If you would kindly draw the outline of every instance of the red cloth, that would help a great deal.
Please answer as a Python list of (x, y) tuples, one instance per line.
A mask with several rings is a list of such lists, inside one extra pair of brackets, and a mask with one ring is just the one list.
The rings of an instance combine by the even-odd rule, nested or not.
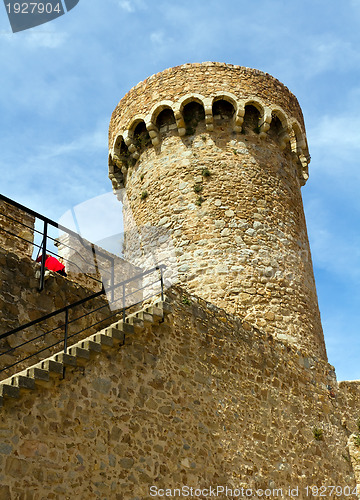
[[(65, 266), (56, 259), (55, 257), (47, 255), (46, 258), (45, 263), (45, 267), (50, 270), (55, 272), (60, 271), (65, 271)], [(38, 257), (37, 262), (41, 262), (41, 257), (42, 256)]]

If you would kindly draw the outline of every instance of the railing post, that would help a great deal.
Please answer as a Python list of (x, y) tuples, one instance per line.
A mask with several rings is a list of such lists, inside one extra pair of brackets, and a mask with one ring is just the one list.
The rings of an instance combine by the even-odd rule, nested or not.
[(67, 353), (67, 349), (68, 333), (68, 323), (69, 313), (68, 308), (66, 308), (65, 313), (65, 327), (64, 344), (64, 351), (65, 355)]
[(46, 256), (47, 244), (47, 228), (48, 224), (45, 220), (44, 223), (43, 237), (42, 248), (42, 256), (41, 261), (40, 276), (40, 280), (39, 291), (42, 291), (44, 288), (45, 267)]
[(114, 270), (115, 265), (115, 261), (114, 257), (112, 258), (111, 259), (111, 296), (111, 301), (114, 302), (114, 295), (115, 277), (115, 268)]
[(160, 270), (160, 275), (161, 291), (161, 300), (164, 301), (164, 290), (163, 273), (163, 268), (161, 264), (158, 269)]
[(124, 282), (122, 286), (123, 290), (122, 289), (123, 293), (123, 297), (122, 299), (123, 305), (123, 321), (125, 321), (125, 307), (126, 303), (125, 298), (125, 284)]

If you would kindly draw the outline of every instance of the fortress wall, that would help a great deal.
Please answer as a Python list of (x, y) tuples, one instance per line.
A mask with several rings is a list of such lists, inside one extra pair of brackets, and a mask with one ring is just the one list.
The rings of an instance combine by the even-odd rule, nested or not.
[[(344, 417), (346, 421), (346, 425), (352, 433), (360, 433), (360, 380), (356, 380), (352, 381), (342, 381), (338, 384), (342, 395), (344, 399), (344, 405), (343, 403), (344, 411)], [(356, 423), (359, 419), (359, 425)]]
[[(1, 317), (0, 334), (8, 331), (79, 300), (91, 295), (93, 291), (51, 271), (45, 281), (45, 289), (39, 293), (39, 278), (34, 277), (39, 273), (40, 265), (29, 258), (0, 247), (0, 305)], [(92, 315), (78, 320), (76, 324), (70, 325), (69, 333), (85, 328), (90, 324), (105, 318), (111, 314), (106, 297), (101, 296), (69, 313), (69, 320), (83, 315), (91, 309), (104, 305), (105, 307)], [(20, 332), (0, 341), (0, 352), (5, 352), (27, 340), (63, 324), (65, 319), (65, 314), (60, 317), (52, 318), (36, 327)], [(39, 350), (63, 337), (64, 332), (62, 327), (45, 338), (41, 337), (36, 341), (14, 352), (0, 357), (0, 368), (6, 366)], [(15, 372), (36, 362), (36, 356), (8, 371), (1, 373), (0, 378), (3, 379)], [(55, 348), (56, 353), (63, 348), (62, 343)], [(82, 335), (89, 336), (92, 330), (87, 330)], [(100, 324), (107, 327), (109, 321)], [(81, 336), (75, 338), (80, 341)]]
[[(68, 278), (96, 292), (101, 290), (103, 283), (111, 285), (112, 277), (115, 284), (133, 277), (144, 271), (116, 255), (111, 253), (81, 237), (77, 238), (64, 232), (57, 240), (58, 254), (65, 266)], [(134, 302), (141, 301), (141, 295), (137, 297), (136, 292), (141, 286), (140, 280), (138, 279), (129, 283), (127, 292), (134, 292)]]
[(359, 492), (360, 492), (360, 380), (354, 380), (352, 381), (343, 381), (339, 383), (340, 394), (342, 399), (343, 417), (343, 424), (350, 435), (348, 445), (354, 472)]
[[(277, 498), (289, 498), (288, 487), (299, 487), (299, 493), (292, 498), (306, 498), (304, 487), (312, 485), (335, 485), (354, 487), (355, 483), (347, 448), (347, 432), (343, 426), (334, 369), (324, 361), (316, 361), (312, 355), (279, 342), (202, 300), (188, 297), (180, 288), (172, 292), (171, 300), (173, 311), (162, 324), (126, 338), (124, 346), (112, 349), (96, 357), (84, 367), (67, 369), (64, 380), (57, 381), (49, 388), (41, 388), (33, 394), (25, 394), (17, 401), (8, 401), (0, 413), (0, 498), (76, 499), (103, 498), (122, 500), (151, 498), (149, 487), (165, 488), (225, 486), (232, 488), (282, 488), (284, 493)], [(322, 429), (322, 440), (315, 440), (313, 428)]]
[[(33, 250), (33, 239), (35, 218), (34, 217), (7, 203), (1, 200), (0, 201), (0, 247), (17, 253), (22, 256), (26, 256), (31, 257)], [(16, 239), (16, 245), (13, 244)]]

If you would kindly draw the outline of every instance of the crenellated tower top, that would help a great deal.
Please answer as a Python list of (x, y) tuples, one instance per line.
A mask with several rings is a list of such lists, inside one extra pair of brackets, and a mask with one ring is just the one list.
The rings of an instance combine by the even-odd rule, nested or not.
[(296, 97), (280, 81), (268, 74), (255, 69), (230, 64), (211, 62), (204, 62), (177, 66), (151, 76), (131, 89), (123, 98), (112, 114), (109, 131), (109, 177), (114, 180), (114, 166), (124, 170), (125, 182), (128, 159), (138, 160), (143, 144), (139, 138), (146, 130), (153, 146), (157, 147), (161, 141), (161, 116), (168, 110), (173, 113), (178, 134), (181, 138), (186, 135), (188, 128), (184, 114), (184, 107), (191, 102), (198, 102), (203, 108), (205, 116), (206, 130), (211, 133), (214, 129), (214, 104), (218, 101), (227, 101), (233, 108), (231, 120), (233, 132), (242, 133), (246, 106), (254, 106), (258, 111), (258, 128), (260, 137), (265, 138), (272, 124), (276, 121), (281, 149), (285, 149), (288, 142), (293, 153), (298, 159), (298, 172), (301, 185), (305, 184), (308, 178), (308, 165), (310, 161), (302, 112)]

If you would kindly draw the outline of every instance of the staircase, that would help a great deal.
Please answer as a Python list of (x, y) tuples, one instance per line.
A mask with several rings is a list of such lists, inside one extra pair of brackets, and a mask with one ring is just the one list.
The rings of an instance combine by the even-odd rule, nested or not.
[(66, 353), (60, 352), (0, 382), (0, 407), (13, 398), (19, 398), (23, 391), (34, 390), (39, 386), (49, 386), (54, 377), (63, 378), (64, 374), (64, 370), (66, 366), (72, 367), (83, 366), (89, 361), (92, 355), (101, 355), (101, 351), (120, 345), (124, 345), (126, 336), (143, 331), (147, 326), (160, 323), (164, 320), (165, 315), (172, 311), (170, 305), (166, 300), (158, 301), (151, 305), (146, 306), (142, 309), (126, 317), (125, 321), (123, 320), (117, 322), (95, 334), (91, 335), (68, 348)]

